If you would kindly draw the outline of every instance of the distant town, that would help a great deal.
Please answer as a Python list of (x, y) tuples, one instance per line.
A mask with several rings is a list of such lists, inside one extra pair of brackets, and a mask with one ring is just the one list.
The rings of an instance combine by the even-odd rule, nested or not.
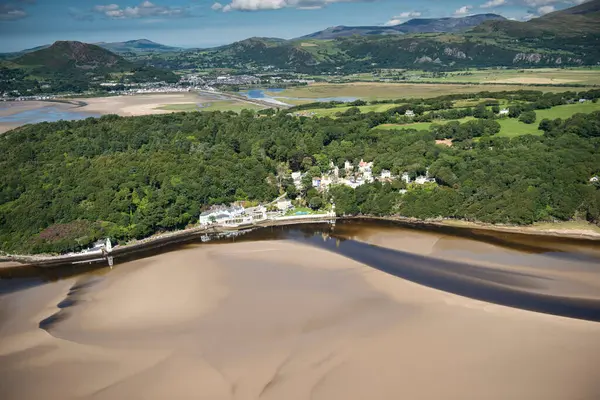
[(177, 83), (158, 82), (124, 83), (117, 80), (108, 80), (97, 85), (103, 91), (89, 91), (82, 93), (49, 93), (30, 95), (15, 90), (0, 93), (0, 101), (41, 101), (54, 100), (66, 97), (75, 97), (96, 96), (100, 93), (106, 95), (129, 95), (155, 93), (176, 93), (196, 91), (205, 91), (217, 93), (222, 90), (235, 92), (241, 88), (245, 88), (263, 85), (293, 86), (306, 85), (315, 82), (311, 80), (298, 78), (285, 78), (275, 75), (260, 76), (250, 75), (227, 75), (209, 76), (197, 74), (187, 74), (182, 76)]

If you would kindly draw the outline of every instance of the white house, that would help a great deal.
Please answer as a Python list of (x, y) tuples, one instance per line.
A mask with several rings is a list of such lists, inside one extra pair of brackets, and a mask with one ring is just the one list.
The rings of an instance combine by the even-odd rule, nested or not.
[(370, 172), (373, 164), (373, 162), (365, 162), (362, 158), (359, 164), (359, 171), (363, 173), (368, 171), (369, 172)]
[(289, 209), (293, 207), (291, 202), (289, 199), (285, 198), (281, 199), (279, 199), (276, 204), (276, 206), (279, 210), (283, 211), (287, 211)]
[(380, 174), (381, 179), (390, 179), (391, 177), (391, 171), (383, 169), (381, 172), (381, 176)]
[(410, 184), (411, 180), (409, 174), (406, 172), (404, 172), (401, 177), (401, 180), (408, 184), (409, 182)]
[(406, 110), (405, 114), (403, 115), (406, 117), (407, 117), (411, 118), (415, 116), (415, 114), (413, 110)]
[(299, 190), (302, 189), (302, 182), (301, 182), (303, 174), (299, 171), (296, 172), (292, 172), (291, 176), (295, 187)]
[(320, 186), (320, 188), (325, 189), (327, 188), (333, 183), (331, 177), (327, 176), (323, 176), (321, 179)]
[(507, 116), (509, 113), (509, 109), (505, 108), (499, 111), (499, 116)]
[(351, 162), (346, 160), (344, 164), (344, 168), (347, 172), (352, 170), (353, 168), (353, 166)]
[(263, 220), (267, 218), (267, 211), (266, 207), (260, 205), (256, 207), (247, 208), (244, 213), (248, 216), (252, 217), (253, 220)]
[(238, 206), (225, 207), (223, 206), (218, 206), (210, 208), (211, 209), (200, 214), (199, 220), (199, 224), (203, 226), (209, 225), (213, 223), (220, 224), (224, 223), (230, 219), (239, 217), (244, 215), (245, 211), (244, 207)]

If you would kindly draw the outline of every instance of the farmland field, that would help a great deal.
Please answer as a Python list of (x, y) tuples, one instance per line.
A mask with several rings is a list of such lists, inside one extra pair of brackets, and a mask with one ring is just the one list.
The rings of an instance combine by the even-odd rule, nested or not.
[[(556, 86), (495, 85), (451, 84), (424, 84), (361, 82), (340, 84), (324, 83), (317, 83), (306, 86), (290, 88), (277, 94), (282, 97), (313, 99), (339, 97), (354, 97), (366, 100), (409, 98), (424, 98), (435, 97), (449, 94), (468, 93), (475, 93), (483, 91), (510, 91), (527, 89), (554, 92), (573, 90), (568, 88)], [(576, 90), (584, 90), (583, 87)]]
[(239, 112), (244, 109), (258, 110), (264, 108), (253, 104), (226, 100), (215, 101), (209, 102), (199, 105), (195, 103), (176, 104), (165, 105), (157, 108), (161, 110), (188, 112), (195, 111), (230, 111)]
[[(577, 113), (590, 113), (596, 111), (600, 111), (600, 103), (587, 102), (582, 104), (574, 104), (557, 106), (546, 110), (537, 110), (536, 113), (537, 118), (535, 123), (531, 124), (526, 124), (514, 118), (506, 118), (497, 120), (501, 127), (501, 129), (497, 136), (508, 137), (518, 136), (527, 134), (540, 135), (544, 133), (538, 129), (539, 122), (544, 119), (568, 118)], [(383, 124), (373, 128), (380, 130), (403, 129), (430, 130), (431, 122), (417, 122), (409, 124)], [(462, 123), (475, 118), (467, 117), (457, 120)], [(447, 123), (451, 121), (438, 121), (434, 123), (441, 124)]]

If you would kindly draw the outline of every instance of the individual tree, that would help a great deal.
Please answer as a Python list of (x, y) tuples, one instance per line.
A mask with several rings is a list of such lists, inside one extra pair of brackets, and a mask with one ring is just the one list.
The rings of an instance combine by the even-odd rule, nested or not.
[(323, 205), (323, 200), (321, 197), (317, 196), (310, 198), (309, 203), (310, 204), (308, 204), (311, 209), (316, 210), (320, 209)]
[(519, 120), (520, 121), (526, 124), (533, 124), (536, 120), (536, 115), (535, 111), (525, 111), (520, 115)]

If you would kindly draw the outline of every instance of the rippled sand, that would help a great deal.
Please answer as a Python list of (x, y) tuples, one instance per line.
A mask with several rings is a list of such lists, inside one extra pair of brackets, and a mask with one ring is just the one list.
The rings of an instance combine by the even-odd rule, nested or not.
[[(0, 399), (135, 399), (529, 399), (599, 399), (600, 391), (597, 368), (600, 357), (600, 324), (523, 311), (476, 301), (417, 285), (386, 274), (327, 251), (286, 241), (268, 241), (191, 246), (179, 251), (120, 265), (102, 277), (88, 276), (53, 283), (0, 297)], [(39, 322), (56, 313), (58, 304), (66, 305), (42, 331)]]

